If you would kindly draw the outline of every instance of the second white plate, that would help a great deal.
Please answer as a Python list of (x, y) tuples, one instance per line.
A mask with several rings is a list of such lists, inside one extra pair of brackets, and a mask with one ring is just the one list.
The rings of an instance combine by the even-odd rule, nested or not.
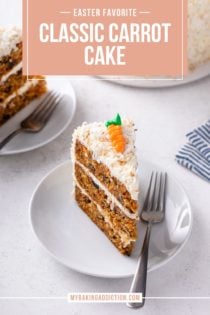
[[(96, 276), (111, 278), (127, 277), (133, 275), (135, 270), (138, 257), (144, 236), (145, 230), (145, 225), (139, 224), (139, 240), (135, 249), (131, 257), (127, 257), (120, 254), (117, 250), (105, 236), (78, 207), (71, 193), (72, 189), (72, 167), (70, 162), (66, 162), (55, 169), (44, 178), (37, 188), (32, 198), (30, 207), (32, 227), (36, 235), (41, 243), (53, 257), (66, 266), (83, 273)], [(165, 264), (174, 257), (181, 250), (188, 239), (192, 228), (192, 215), (190, 205), (187, 197), (181, 186), (169, 174), (168, 179), (168, 189), (166, 207), (166, 217), (164, 222), (153, 227), (152, 231), (149, 254), (149, 271), (156, 269)], [(156, 170), (160, 168), (149, 162), (141, 161), (140, 183), (141, 187), (141, 199), (144, 199), (145, 194), (148, 184), (148, 180), (152, 170)]]
[[(9, 155), (14, 154), (21, 153), (33, 150), (47, 144), (56, 138), (65, 130), (72, 120), (74, 116), (76, 108), (76, 99), (74, 91), (72, 86), (70, 82), (66, 79), (58, 78), (54, 77), (46, 78), (47, 82), (48, 90), (54, 90), (59, 92), (65, 96), (63, 98), (55, 110), (52, 116), (44, 129), (40, 132), (35, 134), (27, 133), (22, 133), (18, 135), (12, 140), (0, 151), (0, 155)], [(40, 99), (33, 101), (27, 106), (13, 117), (6, 123), (0, 128), (0, 141), (2, 140), (13, 131), (19, 128), (20, 122), (24, 119), (36, 108), (40, 101)]]

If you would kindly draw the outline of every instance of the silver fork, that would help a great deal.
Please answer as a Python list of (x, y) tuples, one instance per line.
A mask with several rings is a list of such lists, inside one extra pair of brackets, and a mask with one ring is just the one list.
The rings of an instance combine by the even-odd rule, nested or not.
[(9, 135), (2, 141), (0, 143), (0, 150), (12, 139), (17, 135), (22, 132), (38, 133), (39, 132), (45, 127), (47, 123), (63, 96), (62, 96), (58, 93), (54, 91), (49, 91), (43, 101), (39, 104), (37, 108), (25, 119), (21, 122), (20, 127)]
[(136, 271), (130, 289), (130, 293), (142, 293), (143, 300), (139, 303), (128, 302), (127, 306), (131, 308), (139, 308), (143, 307), (145, 302), (146, 288), (147, 273), (148, 257), (149, 244), (151, 232), (152, 224), (163, 222), (165, 215), (166, 192), (167, 178), (167, 173), (155, 173), (153, 172), (151, 176), (149, 185), (147, 193), (141, 214), (141, 220), (147, 224), (146, 233), (140, 257), (139, 258)]

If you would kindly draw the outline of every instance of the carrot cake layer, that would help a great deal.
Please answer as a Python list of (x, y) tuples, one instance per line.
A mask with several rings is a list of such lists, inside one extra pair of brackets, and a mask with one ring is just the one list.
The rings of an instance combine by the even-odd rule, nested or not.
[[(8, 97), (9, 96), (15, 92), (18, 92), (19, 89), (27, 84), (27, 77), (27, 76), (22, 75), (22, 67), (17, 73), (10, 75), (9, 75), (7, 80), (3, 83), (1, 84), (0, 82), (0, 103), (2, 104)], [(44, 78), (41, 76), (29, 76), (28, 79), (29, 79), (28, 81), (33, 80), (39, 80)]]
[(11, 95), (13, 97), (7, 102), (5, 107), (0, 105), (0, 126), (5, 123), (9, 119), (26, 106), (33, 100), (37, 98), (40, 94), (41, 95), (46, 92), (46, 82), (44, 81), (40, 81), (34, 80), (36, 81), (27, 81), (29, 82), (27, 85), (23, 86), (23, 90), (25, 86), (26, 91), (23, 91), (25, 92), (19, 94)]
[(116, 232), (114, 228), (113, 229), (109, 223), (108, 223), (103, 215), (99, 210), (97, 206), (88, 196), (85, 192), (86, 191), (82, 190), (77, 186), (75, 186), (75, 198), (77, 202), (80, 207), (88, 216), (105, 234), (108, 238), (122, 254), (126, 255), (130, 255), (134, 246), (135, 241), (127, 242), (123, 242), (122, 237)]

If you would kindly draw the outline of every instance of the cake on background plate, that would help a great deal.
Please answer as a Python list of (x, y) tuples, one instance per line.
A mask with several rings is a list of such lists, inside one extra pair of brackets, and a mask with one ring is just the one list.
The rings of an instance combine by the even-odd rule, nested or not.
[(188, 0), (188, 55), (189, 69), (192, 70), (201, 65), (210, 62), (210, 0)]
[[(210, 0), (188, 0), (187, 4), (188, 6), (187, 19), (187, 46), (188, 68), (189, 72), (184, 78), (184, 80), (167, 80), (167, 77), (163, 75), (164, 80), (154, 79), (156, 78), (151, 77), (149, 81), (147, 77), (140, 76), (124, 75), (117, 76), (107, 75), (100, 76), (104, 79), (113, 81), (120, 84), (125, 85), (139, 87), (161, 87), (172, 86), (194, 81), (204, 77), (210, 74)], [(138, 66), (138, 60), (137, 63)]]
[(36, 76), (29, 76), (27, 81), (27, 76), (22, 75), (22, 39), (21, 30), (16, 27), (10, 27), (8, 28), (0, 27), (0, 126), (19, 111), (27, 105), (34, 99), (46, 92), (46, 82), (42, 76), (34, 75)]
[(106, 124), (102, 122), (97, 122), (89, 124), (85, 123), (74, 131), (71, 152), (73, 167), (74, 188), (75, 198), (79, 206), (89, 217), (105, 234), (122, 254), (130, 255), (137, 239), (138, 207), (138, 203), (139, 185), (137, 173), (137, 159), (135, 151), (135, 136), (134, 123), (130, 120), (122, 120), (118, 114), (116, 119), (107, 122)]

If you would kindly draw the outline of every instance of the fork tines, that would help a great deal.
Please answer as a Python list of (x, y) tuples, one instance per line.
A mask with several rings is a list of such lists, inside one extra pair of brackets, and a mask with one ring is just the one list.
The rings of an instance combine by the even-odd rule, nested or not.
[(167, 173), (157, 172), (152, 172), (150, 179), (150, 181), (147, 193), (143, 207), (143, 210), (148, 211), (165, 211), (166, 193), (166, 189)]
[(43, 122), (46, 122), (53, 112), (60, 101), (62, 97), (63, 96), (59, 93), (55, 91), (49, 91), (43, 100), (40, 104), (36, 109), (28, 118), (33, 119), (39, 120)]

